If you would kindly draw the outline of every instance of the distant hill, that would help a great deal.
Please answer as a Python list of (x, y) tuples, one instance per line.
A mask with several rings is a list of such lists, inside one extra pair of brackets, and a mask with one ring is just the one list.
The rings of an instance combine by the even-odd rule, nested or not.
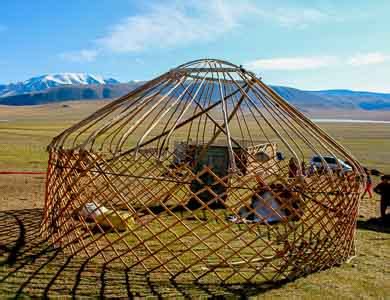
[[(100, 76), (81, 73), (63, 73), (59, 74), (44, 75), (32, 78), (26, 81), (8, 85), (0, 85), (0, 105), (31, 105), (42, 104), (72, 100), (113, 99), (124, 95), (144, 83), (141, 81), (132, 81), (128, 83), (121, 83), (113, 78), (105, 79)], [(319, 109), (329, 109), (350, 110), (350, 109), (390, 111), (390, 94), (344, 90), (305, 91), (289, 87), (279, 86), (271, 86), (275, 91), (285, 99), (302, 110)], [(213, 98), (218, 99), (219, 96), (218, 89), (214, 89)]]
[(57, 74), (48, 74), (31, 78), (27, 80), (22, 82), (12, 83), (8, 85), (0, 85), (0, 97), (6, 97), (43, 91), (50, 88), (62, 86), (73, 85), (88, 85), (95, 84), (99, 85), (106, 84), (116, 84), (120, 82), (116, 80), (111, 78), (106, 79), (100, 76), (84, 73), (59, 73)]
[(122, 83), (114, 84), (103, 84), (99, 85), (95, 84), (89, 85), (69, 85), (50, 88), (40, 92), (35, 92), (5, 97), (0, 97), (0, 105), (11, 105), (15, 106), (34, 105), (52, 103), (74, 100), (86, 100), (109, 99), (117, 98), (125, 94), (139, 86), (142, 83), (135, 83), (120, 84)]
[(390, 94), (381, 93), (365, 92), (346, 90), (333, 90), (311, 91), (306, 91), (288, 87), (278, 86), (271, 86), (275, 91), (285, 99), (295, 105), (301, 108), (326, 108), (349, 109), (355, 109), (357, 108), (365, 110), (390, 110)]

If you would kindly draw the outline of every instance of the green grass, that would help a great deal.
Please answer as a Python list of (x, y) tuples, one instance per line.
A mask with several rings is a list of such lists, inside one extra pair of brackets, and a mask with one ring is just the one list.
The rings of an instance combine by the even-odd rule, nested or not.
[[(357, 237), (358, 256), (348, 263), (303, 277), (288, 283), (266, 287), (262, 286), (233, 284), (222, 286), (214, 283), (211, 278), (207, 282), (196, 284), (183, 282), (175, 283), (164, 280), (163, 275), (155, 274), (150, 277), (145, 276), (141, 270), (134, 270), (126, 271), (122, 267), (112, 266), (105, 268), (100, 258), (93, 259), (88, 261), (82, 256), (69, 257), (48, 246), (39, 236), (40, 209), (0, 212), (0, 224), (9, 230), (0, 230), (0, 237), (4, 245), (10, 246), (9, 252), (4, 251), (0, 259), (0, 294), (3, 298), (17, 295), (23, 298), (32, 296), (41, 297), (45, 296), (54, 297), (68, 297), (72, 295), (79, 297), (144, 297), (148, 296), (177, 297), (201, 297), (205, 298), (221, 295), (233, 297), (244, 296), (263, 296), (270, 299), (279, 298), (307, 299), (320, 298), (336, 299), (340, 298), (347, 299), (363, 298), (384, 299), (388, 297), (390, 287), (389, 278), (390, 244), (389, 233), (381, 232), (384, 228), (379, 225), (371, 227), (364, 222), (360, 222)], [(24, 241), (20, 241), (20, 229), (18, 221), (25, 225)]]
[(33, 170), (39, 169), (40, 170), (45, 169), (47, 165), (47, 155), (46, 148), (53, 137), (61, 132), (68, 124), (56, 124), (19, 123), (12, 123), (14, 124), (4, 123), (0, 123), (0, 139), (2, 142), (0, 150), (0, 169)]
[[(152, 295), (166, 297), (209, 297), (223, 295), (234, 298), (240, 296), (253, 297), (305, 299), (320, 298), (345, 298), (349, 299), (362, 298), (385, 298), (390, 296), (390, 230), (377, 222), (367, 220), (376, 216), (377, 198), (363, 201), (360, 213), (361, 217), (358, 225), (357, 238), (358, 255), (351, 262), (303, 277), (291, 282), (273, 286), (264, 286), (232, 284), (224, 286), (214, 284), (215, 278), (210, 278), (201, 284), (166, 282), (163, 275), (156, 274), (150, 278), (145, 276), (140, 270), (126, 271), (118, 267), (105, 268), (100, 257), (88, 261), (82, 256), (70, 257), (50, 247), (39, 234), (44, 182), (16, 177), (12, 180), (0, 176), (1, 195), (0, 218), (0, 297), (5, 298), (17, 296), (23, 298), (48, 296), (53, 297), (68, 297), (72, 295), (76, 297), (144, 297)], [(50, 115), (43, 109), (31, 116), (21, 114), (10, 121), (0, 123), (0, 170), (45, 170), (47, 162), (46, 146), (50, 143), (51, 139), (92, 109), (84, 109), (78, 114), (63, 115), (59, 112)], [(321, 126), (350, 150), (364, 165), (390, 173), (390, 126), (382, 124), (322, 124)], [(214, 236), (210, 241), (214, 248), (218, 246), (218, 238)], [(207, 228), (199, 228), (198, 234), (207, 234)], [(171, 239), (173, 234), (168, 232), (164, 239)], [(151, 225), (153, 230), (158, 230), (160, 224)], [(184, 260), (191, 261), (195, 257), (188, 255)], [(208, 259), (211, 263), (217, 258), (210, 255)], [(199, 253), (208, 253), (199, 245)], [(177, 233), (183, 232), (186, 228), (176, 228)], [(134, 236), (128, 238), (128, 242), (134, 242)], [(42, 201), (35, 209), (37, 199)], [(216, 221), (212, 224), (217, 227), (221, 225)], [(12, 202), (17, 203), (21, 207), (12, 206)], [(30, 197), (34, 199), (34, 207), (30, 201)], [(184, 245), (177, 245), (178, 250)], [(151, 248), (159, 245), (151, 244)], [(0, 119), (6, 118), (0, 114)], [(234, 230), (240, 230), (239, 226)]]
[[(60, 133), (74, 123), (76, 120), (62, 120), (58, 121), (53, 118), (42, 121), (20, 120), (12, 122), (0, 122), (0, 139), (2, 143), (0, 150), (0, 169), (15, 169), (19, 170), (38, 169), (45, 169), (47, 164), (47, 156), (46, 147), (50, 143), (52, 138)], [(322, 127), (354, 154), (355, 157), (364, 165), (370, 168), (378, 168), (390, 174), (390, 161), (388, 153), (390, 153), (390, 124), (344, 124), (321, 124)]]

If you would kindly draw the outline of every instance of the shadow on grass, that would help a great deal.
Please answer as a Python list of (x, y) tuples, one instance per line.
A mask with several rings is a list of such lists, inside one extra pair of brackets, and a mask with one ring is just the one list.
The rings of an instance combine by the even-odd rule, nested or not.
[(381, 217), (376, 218), (372, 218), (367, 220), (358, 220), (357, 225), (358, 228), (368, 230), (379, 232), (388, 233), (390, 233), (390, 216), (389, 214), (384, 218), (379, 218)]
[(9, 297), (21, 298), (27, 295), (40, 298), (66, 296), (70, 295), (74, 298), (85, 296), (92, 296), (101, 298), (108, 297), (117, 297), (128, 298), (152, 296), (157, 298), (176, 297), (183, 298), (204, 297), (209, 298), (221, 296), (237, 298), (244, 298), (262, 293), (268, 290), (281, 287), (285, 282), (256, 285), (209, 285), (193, 283), (185, 284), (172, 281), (160, 281), (152, 280), (144, 274), (134, 273), (129, 270), (108, 268), (102, 261), (90, 260), (84, 257), (66, 255), (59, 249), (54, 248), (41, 238), (39, 232), (42, 210), (38, 209), (7, 211), (0, 211), (0, 298)]

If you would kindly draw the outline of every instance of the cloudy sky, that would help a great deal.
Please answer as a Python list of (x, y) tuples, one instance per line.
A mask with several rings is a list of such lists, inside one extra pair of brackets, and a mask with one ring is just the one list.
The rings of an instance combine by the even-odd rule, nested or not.
[(306, 89), (333, 89), (338, 88), (390, 92), (390, 1), (333, 0), (257, 1), (189, 0), (185, 1), (75, 0), (60, 1), (44, 0), (25, 1), (19, 0), (2, 0), (0, 14), (0, 83), (19, 81), (38, 75), (57, 72), (88, 72), (118, 79), (122, 81), (149, 79), (175, 66), (190, 60), (207, 57), (224, 59), (245, 66), (263, 78), (264, 82)]

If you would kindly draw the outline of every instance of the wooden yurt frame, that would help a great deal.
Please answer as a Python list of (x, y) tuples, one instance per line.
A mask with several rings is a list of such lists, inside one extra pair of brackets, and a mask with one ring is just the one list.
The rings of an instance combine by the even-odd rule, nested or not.
[[(102, 261), (107, 267), (124, 268), (132, 272), (145, 274), (158, 280), (170, 280), (226, 283), (240, 283), (267, 282), (296, 277), (339, 264), (355, 254), (355, 232), (359, 200), (365, 178), (361, 165), (349, 152), (253, 74), (242, 67), (217, 59), (202, 59), (179, 66), (146, 83), (120, 98), (111, 102), (93, 114), (58, 135), (48, 147), (49, 155), (44, 216), (42, 223), (42, 234), (49, 237), (54, 246), (61, 247), (68, 253)], [(178, 142), (195, 148), (196, 154), (183, 161), (179, 156)], [(323, 156), (331, 156), (347, 163), (351, 169), (328, 165)], [(322, 158), (323, 168), (317, 170), (309, 161), (314, 155)]]

